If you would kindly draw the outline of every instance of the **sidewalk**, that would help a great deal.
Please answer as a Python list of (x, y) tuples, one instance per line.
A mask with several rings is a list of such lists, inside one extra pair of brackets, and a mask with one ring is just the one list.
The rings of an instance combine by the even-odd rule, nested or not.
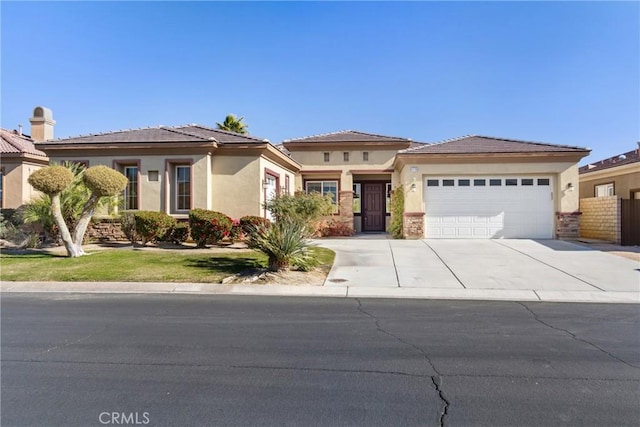
[(2, 293), (36, 293), (40, 292), (57, 293), (82, 293), (103, 294), (107, 293), (128, 294), (188, 294), (221, 295), (290, 296), (353, 298), (397, 298), (420, 299), (471, 300), (526, 301), (598, 303), (640, 303), (640, 294), (635, 292), (567, 291), (549, 291), (494, 289), (407, 288), (396, 287), (392, 288), (357, 286), (304, 286), (268, 285), (234, 285), (191, 283), (110, 282), (1, 282), (0, 289)]

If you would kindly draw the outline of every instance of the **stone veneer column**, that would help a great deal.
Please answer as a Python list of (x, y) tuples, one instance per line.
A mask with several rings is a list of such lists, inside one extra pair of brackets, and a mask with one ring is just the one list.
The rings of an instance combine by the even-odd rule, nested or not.
[(575, 239), (579, 238), (580, 230), (580, 216), (583, 214), (580, 212), (556, 212), (556, 239)]
[(346, 227), (353, 231), (353, 222), (354, 218), (353, 209), (353, 191), (339, 191), (339, 221)]
[(403, 236), (407, 239), (420, 239), (424, 238), (424, 212), (405, 212), (403, 215)]

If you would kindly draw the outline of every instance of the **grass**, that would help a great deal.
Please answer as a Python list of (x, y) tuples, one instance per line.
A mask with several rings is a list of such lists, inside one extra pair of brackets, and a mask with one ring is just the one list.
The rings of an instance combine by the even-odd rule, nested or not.
[[(181, 251), (167, 251), (149, 252), (115, 249), (95, 252), (88, 256), (73, 258), (42, 253), (16, 254), (0, 253), (0, 276), (3, 281), (113, 281), (136, 282), (190, 282), (219, 283), (223, 278), (251, 268), (267, 267), (267, 257), (260, 253), (252, 252), (213, 254), (186, 254)], [(315, 246), (312, 250), (320, 261), (320, 268), (326, 271), (331, 267), (335, 255), (333, 251)]]

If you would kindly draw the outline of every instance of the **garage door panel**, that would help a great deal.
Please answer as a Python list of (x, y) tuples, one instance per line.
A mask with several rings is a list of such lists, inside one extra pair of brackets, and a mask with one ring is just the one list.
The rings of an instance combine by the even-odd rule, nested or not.
[[(456, 183), (454, 187), (432, 186), (425, 185), (425, 231), (428, 238), (551, 238), (553, 227), (553, 204), (550, 185), (544, 186), (522, 186), (522, 176), (503, 177), (501, 186), (489, 186), (489, 180), (494, 177), (475, 177), (475, 179), (485, 179), (486, 186), (474, 186), (474, 178), (456, 177), (438, 178), (440, 185), (443, 179), (454, 179)], [(518, 186), (505, 186), (505, 178), (517, 179)], [(471, 186), (458, 186), (458, 179), (470, 179)], [(538, 177), (534, 177), (536, 183)]]

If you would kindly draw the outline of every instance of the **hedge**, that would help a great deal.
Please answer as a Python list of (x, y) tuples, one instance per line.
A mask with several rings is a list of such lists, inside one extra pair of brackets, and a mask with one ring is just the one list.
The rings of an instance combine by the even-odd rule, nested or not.
[(231, 233), (232, 225), (232, 219), (223, 213), (201, 209), (192, 209), (189, 214), (189, 225), (191, 229), (191, 236), (197, 243), (198, 247), (204, 247), (206, 243), (214, 244), (226, 237)]
[(134, 212), (135, 222), (135, 230), (138, 237), (142, 239), (142, 243), (152, 242), (157, 240), (166, 234), (166, 232), (175, 226), (176, 220), (172, 217), (164, 212), (148, 211), (139, 211)]

